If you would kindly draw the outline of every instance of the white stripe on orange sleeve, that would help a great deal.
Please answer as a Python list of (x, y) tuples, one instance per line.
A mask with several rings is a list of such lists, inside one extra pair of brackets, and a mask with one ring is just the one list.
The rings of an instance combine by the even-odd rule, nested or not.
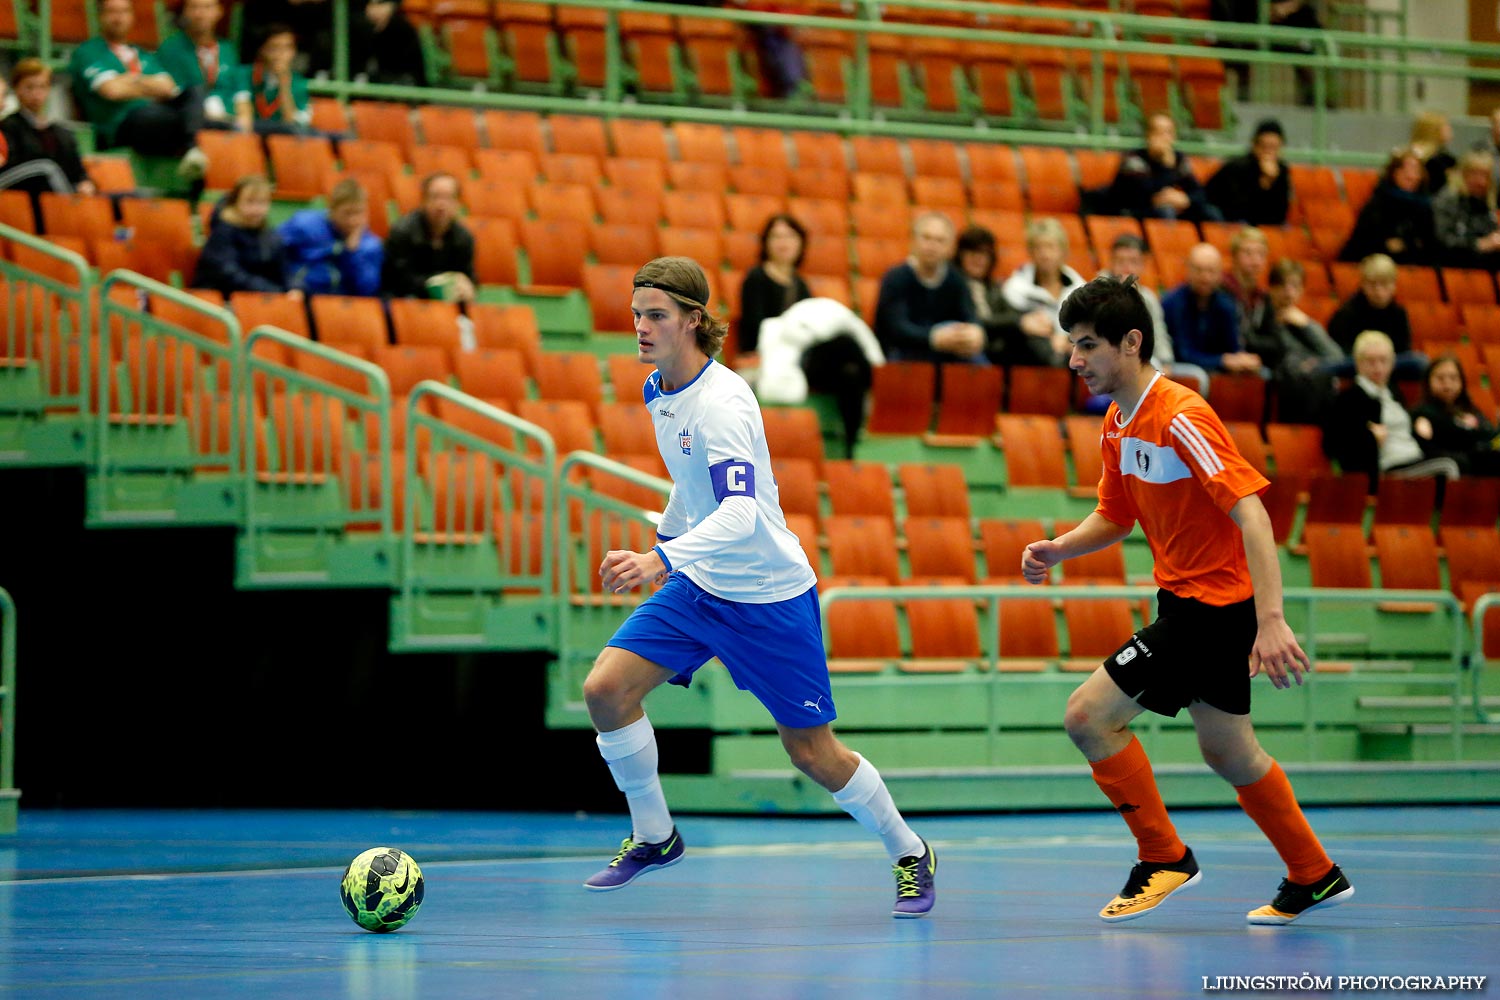
[(1224, 470), (1224, 466), (1211, 445), (1198, 429), (1190, 422), (1184, 414), (1179, 414), (1171, 421), (1171, 432), (1187, 449), (1203, 471), (1206, 477), (1211, 478)]

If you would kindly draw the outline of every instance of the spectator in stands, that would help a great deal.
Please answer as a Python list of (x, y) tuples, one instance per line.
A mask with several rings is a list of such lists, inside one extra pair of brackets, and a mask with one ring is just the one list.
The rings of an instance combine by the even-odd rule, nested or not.
[(1447, 116), (1439, 112), (1428, 110), (1420, 113), (1413, 122), (1410, 137), (1410, 147), (1423, 163), (1426, 174), (1425, 188), (1429, 194), (1436, 194), (1447, 186), (1450, 173), (1458, 162), (1447, 147), (1453, 137), (1453, 131)]
[[(258, 29), (260, 25), (286, 25), (295, 33), (299, 50), (307, 55), (307, 72), (312, 74), (331, 69), (333, 45), (333, 3), (329, 0), (257, 0), (255, 23), (242, 32), (241, 53), (246, 63), (253, 62), (266, 33)], [(359, 1), (349, 2), (351, 30), (358, 17)]]
[(202, 94), (195, 88), (181, 88), (151, 54), (130, 44), (128, 38), (134, 24), (133, 0), (101, 0), (98, 12), (100, 34), (75, 48), (68, 66), (78, 104), (94, 129), (99, 148), (126, 147), (149, 156), (180, 156), (179, 175), (186, 181), (200, 181), (207, 167), (207, 157), (193, 144), (203, 121)]
[(235, 91), (238, 79), (238, 62), (232, 45), (215, 34), (223, 12), (220, 0), (185, 0), (182, 7), (179, 30), (165, 39), (155, 55), (163, 67), (183, 91), (196, 90), (203, 95), (203, 114), (206, 127), (235, 128)]
[[(1374, 254), (1362, 261), (1360, 266), (1361, 286), (1330, 318), (1328, 332), (1340, 349), (1352, 356), (1354, 343), (1359, 333), (1368, 330), (1380, 331), (1390, 339), (1397, 353), (1396, 372), (1399, 376), (1415, 378), (1420, 376), (1426, 365), (1425, 356), (1412, 350), (1412, 337), (1409, 318), (1405, 309), (1396, 299), (1397, 268), (1393, 260), (1385, 254)], [(1347, 360), (1333, 371), (1340, 376), (1352, 374), (1355, 366)]]
[(1069, 250), (1067, 235), (1059, 222), (1050, 218), (1039, 218), (1029, 223), (1026, 229), (1026, 243), (1029, 259), (1009, 276), (1003, 286), (1003, 295), (1013, 310), (1019, 313), (1021, 330), (1027, 337), (1039, 341), (1031, 350), (1048, 364), (1065, 365), (1069, 351), (1067, 336), (1058, 325), (1057, 319), (1061, 301), (1067, 291), (1085, 283), (1081, 275), (1065, 263)]
[(1239, 321), (1234, 299), (1223, 289), (1223, 262), (1221, 253), (1210, 244), (1201, 243), (1189, 252), (1186, 263), (1187, 281), (1163, 297), (1162, 308), (1177, 360), (1211, 372), (1260, 373), (1261, 358), (1242, 349), (1239, 337)]
[(746, 273), (741, 286), (737, 347), (739, 360), (748, 365), (755, 364), (761, 323), (767, 318), (780, 315), (794, 303), (811, 297), (811, 290), (798, 270), (805, 255), (807, 238), (806, 230), (793, 216), (775, 213), (765, 222), (760, 235), (760, 262)]
[(271, 203), (272, 186), (263, 176), (248, 176), (240, 179), (216, 208), (211, 219), (208, 236), (201, 250), (193, 286), (216, 289), (227, 296), (236, 291), (285, 292), (289, 286), (285, 248), (280, 234), (267, 224)]
[(1468, 393), (1465, 373), (1459, 359), (1451, 353), (1444, 353), (1433, 360), (1426, 373), (1421, 401), (1413, 412), (1413, 431), (1423, 451), (1429, 458), (1446, 457), (1453, 459), (1463, 473), (1490, 476), (1500, 475), (1500, 431), (1473, 402)]
[(282, 224), (279, 231), (285, 244), (290, 285), (307, 293), (372, 296), (380, 294), (384, 249), (380, 239), (369, 230), (368, 221), (370, 210), (366, 193), (356, 180), (346, 179), (337, 184), (331, 193), (327, 210), (305, 209), (296, 213)]
[(1117, 212), (1138, 217), (1182, 218), (1195, 220), (1220, 219), (1218, 211), (1208, 204), (1203, 189), (1184, 158), (1175, 148), (1177, 133), (1175, 123), (1169, 115), (1160, 112), (1149, 116), (1145, 147), (1125, 154), (1110, 190), (1108, 199)]
[(420, 207), (398, 220), (386, 238), (383, 271), (383, 287), (386, 294), (395, 297), (428, 297), (467, 303), (475, 299), (475, 244), (473, 234), (458, 218), (461, 203), (459, 180), (451, 174), (436, 173), (424, 178), (421, 189), (422, 201)]
[[(805, 253), (807, 236), (804, 227), (791, 215), (774, 214), (764, 224), (760, 238), (760, 263), (748, 271), (741, 286), (738, 365), (758, 368), (753, 383), (760, 398), (776, 403), (803, 403), (809, 390), (833, 395), (842, 418), (846, 456), (852, 458), (864, 418), (866, 396), (873, 379), (873, 366), (884, 360), (871, 329), (843, 303), (813, 296), (806, 282), (797, 270)], [(766, 331), (770, 344), (761, 338)]]
[(1288, 423), (1321, 423), (1333, 396), (1333, 383), (1328, 368), (1343, 361), (1345, 354), (1317, 321), (1301, 310), (1298, 303), (1304, 289), (1305, 273), (1301, 264), (1291, 259), (1281, 259), (1270, 269), (1268, 299), (1280, 332), (1281, 360), (1273, 374), (1278, 403), (1278, 420)]
[[(1322, 28), (1318, 16), (1315, 0), (1272, 0), (1266, 7), (1267, 22), (1270, 26), (1314, 30)], [(1212, 19), (1250, 24), (1260, 23), (1261, 0), (1212, 0), (1210, 10)], [(1297, 104), (1311, 106), (1315, 99), (1313, 70), (1294, 59)], [(1305, 56), (1313, 55), (1313, 48), (1309, 42), (1299, 42), (1291, 45), (1281, 44), (1272, 46), (1273, 51)], [(1247, 101), (1250, 97), (1248, 83), (1248, 66), (1240, 64), (1239, 99)], [(1238, 43), (1236, 47), (1255, 47), (1255, 43)]]
[(1274, 369), (1279, 365), (1283, 349), (1279, 327), (1264, 285), (1268, 271), (1269, 247), (1266, 237), (1259, 229), (1247, 226), (1237, 232), (1231, 240), (1230, 268), (1221, 285), (1235, 301), (1238, 322), (1239, 340), (1244, 349), (1259, 355), (1263, 368)]
[(956, 235), (952, 221), (942, 213), (927, 211), (913, 221), (911, 255), (907, 261), (890, 269), (881, 279), (874, 331), (888, 360), (984, 361), (985, 333), (975, 321), (972, 299), (962, 273), (950, 265), (955, 249)]
[(34, 196), (47, 191), (96, 193), (96, 188), (85, 172), (76, 141), (68, 129), (49, 119), (47, 109), (52, 77), (52, 70), (38, 58), (27, 58), (19, 61), (12, 70), (10, 79), (19, 103), (18, 110), (0, 121), (0, 186), (30, 191)]
[(1244, 222), (1254, 226), (1280, 226), (1286, 222), (1291, 192), (1288, 167), (1279, 157), (1285, 140), (1281, 124), (1272, 118), (1257, 124), (1249, 152), (1226, 161), (1204, 187), (1206, 199), (1225, 220)]
[[(1495, 159), (1496, 164), (1494, 177), (1496, 186), (1500, 189), (1500, 107), (1495, 107), (1490, 114), (1490, 140), (1487, 150)], [(1475, 148), (1485, 148), (1482, 144), (1478, 144)]]
[(1500, 268), (1500, 224), (1496, 218), (1496, 187), (1493, 176), (1495, 157), (1487, 151), (1479, 150), (1464, 154), (1447, 187), (1432, 202), (1436, 238), (1444, 249), (1444, 260), (1450, 267), (1483, 267), (1493, 271)]
[(1154, 367), (1164, 370), (1174, 362), (1170, 334), (1167, 329), (1159, 297), (1150, 284), (1143, 280), (1146, 261), (1147, 248), (1144, 240), (1132, 234), (1126, 233), (1119, 236), (1112, 243), (1108, 262), (1099, 275), (1124, 279), (1133, 277), (1137, 279), (1136, 289), (1141, 296), (1152, 319), (1154, 331), (1154, 347), (1151, 361)]
[(1421, 158), (1408, 147), (1394, 151), (1371, 198), (1361, 209), (1354, 228), (1340, 255), (1340, 260), (1357, 261), (1376, 253), (1386, 254), (1399, 263), (1430, 264), (1437, 247), (1433, 227), (1432, 208), (1425, 188), (1426, 174)]
[(998, 262), (998, 249), (994, 234), (984, 227), (972, 226), (960, 234), (957, 245), (957, 261), (968, 288), (977, 322), (985, 332), (985, 355), (995, 364), (1033, 366), (1054, 364), (1054, 356), (1049, 337), (1028, 336), (1022, 326), (1022, 315), (1006, 300), (1002, 283), (993, 278)]
[(1390, 338), (1378, 330), (1361, 331), (1354, 343), (1355, 382), (1336, 396), (1324, 436), (1325, 449), (1344, 473), (1365, 472), (1370, 476), (1369, 491), (1373, 494), (1382, 475), (1398, 478), (1460, 477), (1459, 467), (1451, 457), (1427, 458), (1415, 435), (1411, 416), (1388, 386), (1395, 363), (1395, 353)]
[[(1206, 396), (1208, 389), (1208, 375), (1201, 367), (1176, 361), (1160, 300), (1155, 290), (1142, 280), (1145, 265), (1146, 245), (1140, 237), (1128, 233), (1119, 235), (1112, 245), (1108, 264), (1098, 275), (1124, 279), (1135, 278), (1135, 286), (1152, 320), (1153, 344), (1151, 366), (1157, 370), (1170, 373), (1175, 379), (1191, 378), (1196, 381), (1200, 393)], [(1097, 396), (1089, 399), (1083, 407), (1086, 412), (1101, 413), (1108, 407), (1109, 397)], [(1064, 300), (1075, 289), (1071, 288), (1063, 296)]]
[(265, 31), (254, 62), (240, 70), (235, 91), (236, 117), (242, 130), (253, 130), (259, 134), (303, 134), (310, 131), (311, 101), (307, 80), (293, 68), (297, 55), (297, 37), (288, 25), (272, 24)]
[(363, 73), (371, 83), (424, 87), (428, 82), (422, 46), (417, 30), (401, 11), (401, 3), (390, 0), (354, 0), (350, 5), (350, 73), (357, 74)]

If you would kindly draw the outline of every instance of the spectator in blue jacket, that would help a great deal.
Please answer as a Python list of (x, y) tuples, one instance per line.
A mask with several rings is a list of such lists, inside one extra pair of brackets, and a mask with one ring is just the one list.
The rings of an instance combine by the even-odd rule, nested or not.
[(367, 195), (357, 181), (347, 178), (336, 185), (330, 195), (328, 210), (304, 209), (282, 223), (280, 234), (285, 244), (291, 286), (310, 294), (329, 294), (375, 296), (380, 294), (384, 249), (382, 241), (368, 229), (369, 207)]
[(267, 224), (271, 201), (271, 184), (262, 176), (248, 176), (240, 179), (216, 209), (211, 220), (209, 233), (201, 252), (194, 281), (194, 287), (217, 289), (227, 296), (236, 291), (283, 292), (288, 290), (287, 261), (281, 235)]
[(1221, 253), (1210, 244), (1201, 243), (1189, 252), (1186, 263), (1187, 281), (1170, 292), (1162, 300), (1162, 309), (1177, 361), (1200, 366), (1206, 370), (1236, 373), (1259, 373), (1263, 364), (1258, 355), (1243, 350), (1240, 339), (1238, 311), (1234, 299), (1223, 288), (1223, 262)]

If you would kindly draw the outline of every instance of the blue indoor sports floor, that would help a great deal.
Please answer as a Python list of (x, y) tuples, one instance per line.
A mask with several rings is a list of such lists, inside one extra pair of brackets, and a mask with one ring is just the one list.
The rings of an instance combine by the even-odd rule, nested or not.
[[(621, 816), (271, 812), (26, 812), (17, 837), (0, 837), (0, 997), (208, 1000), (218, 997), (405, 1000), (466, 997), (635, 998), (1204, 997), (1204, 976), (1443, 976), (1500, 974), (1500, 807), (1310, 809), (1313, 824), (1358, 891), (1352, 901), (1285, 928), (1248, 927), (1243, 914), (1270, 898), (1284, 872), (1250, 820), (1237, 811), (1178, 811), (1177, 826), (1203, 866), (1204, 880), (1140, 921), (1105, 926), (1095, 914), (1123, 883), (1134, 856), (1123, 825), (1111, 812), (917, 818), (913, 824), (939, 851), (938, 906), (924, 921), (889, 918), (894, 882), (879, 846), (848, 819), (678, 817), (689, 850), (685, 861), (614, 893), (587, 894), (579, 883), (609, 859), (627, 828)], [(360, 849), (383, 845), (402, 846), (422, 864), (427, 882), (426, 901), (413, 923), (392, 935), (366, 934), (344, 916), (337, 893), (343, 867)]]

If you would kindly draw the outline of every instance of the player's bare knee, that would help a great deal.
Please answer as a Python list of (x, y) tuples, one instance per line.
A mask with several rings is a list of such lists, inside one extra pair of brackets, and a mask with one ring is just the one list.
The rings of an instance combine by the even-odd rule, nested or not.
[(1074, 743), (1081, 748), (1097, 739), (1101, 732), (1098, 722), (1091, 712), (1088, 700), (1079, 689), (1073, 692), (1068, 699), (1063, 721), (1066, 732)]
[(606, 667), (602, 662), (602, 655), (584, 681), (583, 692), (586, 705), (591, 716), (597, 722), (601, 716), (613, 716), (628, 708), (632, 695), (623, 675)]
[(1200, 751), (1205, 762), (1217, 775), (1236, 786), (1250, 784), (1262, 777), (1269, 767), (1270, 759), (1254, 738), (1248, 741), (1238, 740), (1222, 742), (1200, 740)]

